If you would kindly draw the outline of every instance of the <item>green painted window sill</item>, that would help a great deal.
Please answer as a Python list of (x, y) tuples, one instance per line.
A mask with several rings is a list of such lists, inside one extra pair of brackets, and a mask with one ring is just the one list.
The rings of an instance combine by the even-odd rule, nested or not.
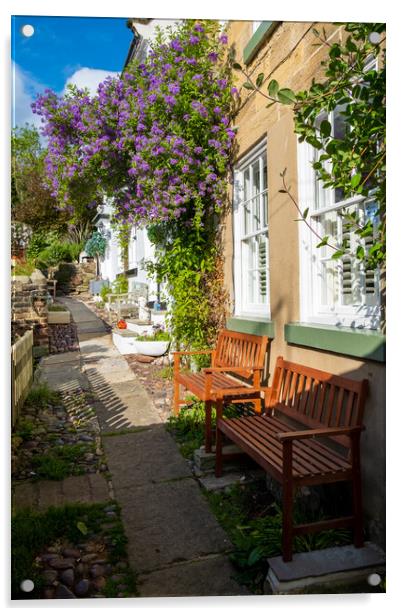
[(227, 320), (227, 329), (242, 333), (258, 335), (265, 335), (272, 339), (275, 337), (275, 325), (273, 321), (267, 320), (260, 317), (232, 317)]
[(278, 22), (263, 21), (260, 25), (255, 32), (244, 49), (243, 54), (243, 60), (246, 65), (250, 63), (258, 52), (260, 48), (267, 38), (272, 32), (278, 23)]
[(363, 330), (343, 327), (309, 324), (311, 323), (289, 323), (285, 325), (285, 339), (288, 343), (318, 349), (329, 351), (344, 355), (381, 362), (385, 362), (386, 357), (385, 350), (385, 346), (386, 336), (373, 330)]

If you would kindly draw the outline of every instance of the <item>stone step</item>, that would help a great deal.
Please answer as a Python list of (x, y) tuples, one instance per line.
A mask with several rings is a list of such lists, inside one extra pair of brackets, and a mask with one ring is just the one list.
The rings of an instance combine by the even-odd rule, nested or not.
[(285, 563), (281, 556), (268, 559), (269, 568), (264, 587), (265, 594), (305, 594), (306, 590), (318, 592), (327, 592), (338, 586), (347, 586), (361, 582), (367, 582), (369, 586), (375, 586), (380, 582), (385, 572), (385, 554), (377, 545), (368, 542), (361, 548), (356, 548), (352, 545), (342, 546), (302, 553), (294, 554), (292, 561)]

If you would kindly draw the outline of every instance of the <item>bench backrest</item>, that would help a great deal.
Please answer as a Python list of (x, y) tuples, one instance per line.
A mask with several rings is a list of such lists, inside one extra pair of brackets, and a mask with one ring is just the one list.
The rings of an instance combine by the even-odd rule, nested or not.
[(247, 379), (251, 374), (250, 368), (264, 368), (266, 351), (268, 342), (268, 337), (242, 333), (225, 329), (220, 331), (217, 342), (215, 355), (213, 361), (213, 367), (229, 367), (244, 368), (244, 373), (239, 373)]
[[(362, 425), (364, 406), (369, 382), (365, 379), (358, 381), (286, 361), (282, 357), (278, 357), (275, 369), (270, 395), (266, 396), (265, 411), (270, 413), (275, 409), (310, 428), (331, 427), (350, 427)], [(346, 436), (341, 435), (330, 438), (348, 449), (351, 440)]]

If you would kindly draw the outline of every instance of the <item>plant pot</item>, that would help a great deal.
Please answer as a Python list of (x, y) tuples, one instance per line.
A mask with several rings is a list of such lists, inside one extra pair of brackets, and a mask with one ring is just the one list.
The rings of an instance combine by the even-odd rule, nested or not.
[(135, 343), (136, 353), (138, 354), (152, 356), (157, 357), (165, 354), (170, 344), (170, 341), (140, 341), (136, 340)]

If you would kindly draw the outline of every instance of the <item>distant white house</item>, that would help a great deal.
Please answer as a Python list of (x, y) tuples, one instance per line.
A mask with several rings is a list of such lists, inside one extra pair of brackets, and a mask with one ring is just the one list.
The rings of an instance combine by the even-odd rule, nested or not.
[(145, 266), (145, 262), (154, 259), (154, 249), (147, 235), (146, 229), (137, 229), (134, 225), (131, 230), (128, 251), (128, 270), (124, 269), (122, 254), (117, 235), (116, 230), (112, 228), (111, 220), (112, 210), (112, 201), (105, 199), (104, 203), (100, 206), (94, 219), (94, 224), (99, 232), (107, 239), (107, 245), (105, 255), (100, 260), (100, 275), (102, 279), (112, 283), (119, 274), (125, 274), (128, 279), (129, 291), (133, 291), (137, 283), (148, 284), (148, 297), (149, 301), (155, 301), (158, 297), (158, 288), (155, 282), (149, 278)]

